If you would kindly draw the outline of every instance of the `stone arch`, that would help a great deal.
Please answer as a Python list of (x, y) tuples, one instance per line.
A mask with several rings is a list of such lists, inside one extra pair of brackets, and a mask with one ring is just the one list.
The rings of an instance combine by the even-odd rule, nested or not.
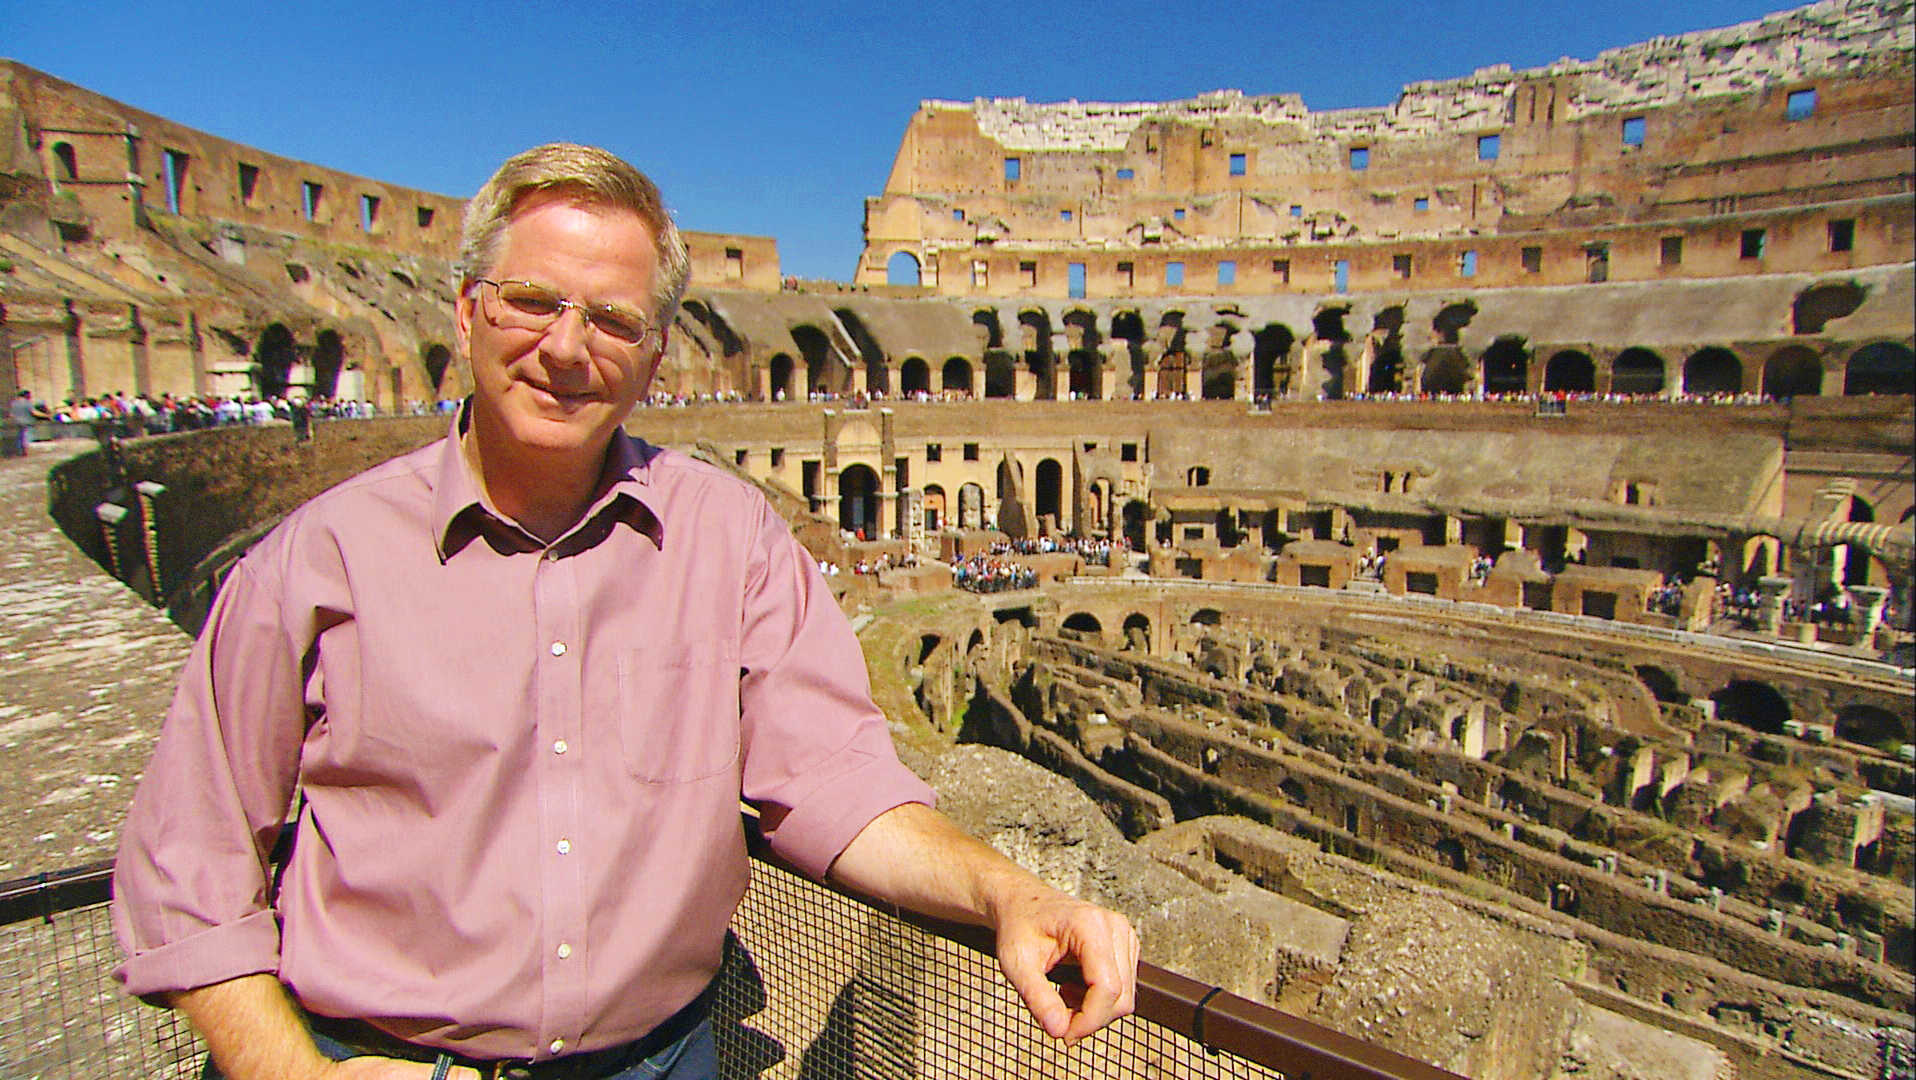
[(1682, 381), (1682, 394), (1691, 395), (1737, 394), (1742, 390), (1742, 365), (1733, 352), (1720, 346), (1710, 346), (1699, 350), (1689, 356), (1684, 363)]
[(73, 145), (66, 141), (58, 141), (52, 144), (52, 152), (57, 165), (55, 180), (73, 181), (78, 179), (77, 156)]
[(1464, 352), (1455, 346), (1445, 345), (1429, 349), (1423, 358), (1419, 383), (1421, 391), (1428, 394), (1465, 394), (1469, 392), (1472, 381), (1470, 366)]
[(1204, 356), (1199, 397), (1204, 400), (1230, 400), (1235, 397), (1237, 374), (1236, 358), (1229, 351), (1213, 350)]
[(1564, 350), (1553, 354), (1545, 364), (1543, 387), (1544, 392), (1559, 393), (1595, 393), (1595, 366), (1590, 356), (1578, 350)]
[(1137, 499), (1131, 499), (1124, 504), (1122, 511), (1122, 532), (1132, 550), (1145, 551), (1148, 545), (1147, 527), (1155, 516), (1147, 502)]
[(1102, 639), (1102, 626), (1097, 617), (1089, 612), (1079, 611), (1067, 616), (1062, 622), (1063, 629), (1091, 636), (1096, 639)]
[(312, 365), (312, 395), (321, 398), (334, 398), (337, 394), (339, 377), (344, 361), (343, 343), (339, 333), (331, 329), (324, 329), (317, 336)]
[(841, 469), (838, 479), (840, 528), (853, 533), (862, 533), (864, 538), (875, 538), (879, 530), (879, 478), (870, 465), (854, 464)]
[(422, 360), (428, 379), (428, 384), (436, 396), (443, 392), (445, 375), (451, 364), (452, 356), (450, 349), (442, 344), (434, 343), (424, 347)]
[(1893, 711), (1869, 704), (1852, 704), (1838, 711), (1835, 718), (1834, 730), (1838, 738), (1851, 742), (1874, 747), (1880, 747), (1912, 741), (1912, 722), (1909, 715), (1899, 715)]
[(1484, 353), (1481, 359), (1483, 392), (1486, 396), (1502, 394), (1520, 394), (1528, 390), (1528, 375), (1529, 353), (1521, 337), (1507, 335), (1498, 337)]
[(290, 330), (283, 324), (275, 322), (266, 327), (254, 348), (254, 364), (256, 371), (256, 390), (262, 398), (281, 397), (289, 386), (293, 367), (297, 361), (297, 348)]
[(1802, 396), (1816, 396), (1822, 393), (1823, 369), (1821, 360), (1815, 351), (1800, 345), (1791, 345), (1780, 349), (1765, 362), (1762, 377), (1762, 394), (1770, 399), (1784, 400)]
[(1768, 734), (1781, 734), (1792, 717), (1788, 700), (1770, 683), (1754, 680), (1733, 680), (1710, 696), (1719, 719), (1737, 723)]
[(1126, 353), (1130, 359), (1129, 370), (1122, 373), (1126, 378), (1128, 391), (1135, 398), (1143, 396), (1145, 391), (1143, 366), (1136, 362), (1141, 353), (1146, 334), (1140, 313), (1132, 308), (1114, 313), (1111, 320), (1109, 338), (1126, 342)]
[(806, 322), (792, 328), (790, 334), (802, 353), (804, 368), (803, 392), (807, 395), (818, 393), (840, 393), (844, 391), (847, 373), (824, 331)]
[(1667, 386), (1666, 363), (1662, 357), (1653, 351), (1642, 347), (1629, 347), (1618, 355), (1612, 363), (1611, 392), (1624, 395), (1644, 396), (1661, 395)]
[(1003, 350), (994, 350), (985, 356), (985, 398), (1014, 398), (1016, 391), (1016, 365), (1011, 355)]
[(923, 358), (909, 355), (900, 367), (899, 390), (901, 394), (906, 395), (930, 392), (930, 372), (928, 364)]
[(943, 486), (936, 484), (928, 484), (921, 491), (921, 507), (924, 519), (924, 527), (927, 533), (936, 533), (950, 524), (948, 513), (947, 496)]
[(941, 390), (946, 393), (962, 393), (969, 396), (972, 386), (972, 366), (969, 360), (960, 356), (952, 356), (945, 361), (941, 374)]
[(1352, 381), (1347, 370), (1350, 335), (1343, 322), (1350, 312), (1348, 304), (1323, 306), (1313, 314), (1313, 338), (1324, 346), (1321, 356), (1321, 375), (1317, 385), (1305, 389), (1328, 400), (1337, 400), (1345, 397)]
[(1253, 394), (1258, 397), (1267, 398), (1280, 396), (1289, 390), (1291, 362), (1290, 355), (1296, 340), (1295, 334), (1286, 324), (1270, 323), (1253, 332)]
[(899, 250), (893, 252), (888, 258), (886, 264), (886, 283), (891, 286), (900, 286), (915, 287), (921, 285), (921, 264), (916, 255), (909, 251)]
[(1216, 608), (1204, 607), (1195, 610), (1190, 617), (1189, 624), (1194, 625), (1216, 627), (1221, 625), (1222, 619), (1222, 612)]
[(1003, 332), (998, 312), (991, 308), (981, 308), (973, 311), (972, 320), (975, 327), (982, 331), (982, 349), (1004, 349)]
[(1676, 677), (1662, 667), (1650, 664), (1642, 664), (1635, 667), (1634, 672), (1637, 678), (1650, 692), (1657, 701), (1668, 703), (1681, 703), (1690, 701), (1689, 695), (1683, 692)]
[(1049, 312), (1041, 307), (1029, 307), (1019, 311), (1018, 320), (1021, 327), (1021, 348), (1026, 368), (1034, 376), (1036, 383), (1036, 397), (1042, 401), (1056, 398), (1056, 370), (1057, 358), (1052, 347), (1052, 326)]
[(1034, 472), (1033, 503), (1036, 516), (1041, 519), (1049, 514), (1061, 530), (1063, 525), (1063, 467), (1056, 459), (1047, 457), (1039, 461)]
[(1122, 631), (1125, 649), (1134, 649), (1149, 652), (1151, 639), (1151, 626), (1150, 619), (1142, 613), (1132, 612), (1125, 617), (1122, 623)]
[(1916, 391), (1916, 352), (1905, 346), (1891, 342), (1877, 342), (1861, 347), (1852, 354), (1845, 369), (1843, 394), (1848, 395), (1885, 394), (1910, 394)]
[(795, 396), (793, 383), (794, 363), (790, 355), (781, 352), (773, 355), (769, 362), (769, 390), (774, 401), (790, 399)]

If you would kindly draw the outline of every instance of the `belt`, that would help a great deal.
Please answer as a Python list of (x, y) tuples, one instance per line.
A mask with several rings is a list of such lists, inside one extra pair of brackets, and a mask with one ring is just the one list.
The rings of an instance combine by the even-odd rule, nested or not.
[(305, 1018), (311, 1030), (367, 1054), (432, 1064), (448, 1058), (451, 1066), (475, 1069), (483, 1080), (598, 1080), (645, 1060), (689, 1034), (708, 1015), (710, 988), (638, 1040), (605, 1048), (543, 1060), (474, 1058), (405, 1041), (360, 1020), (327, 1017), (307, 1012)]

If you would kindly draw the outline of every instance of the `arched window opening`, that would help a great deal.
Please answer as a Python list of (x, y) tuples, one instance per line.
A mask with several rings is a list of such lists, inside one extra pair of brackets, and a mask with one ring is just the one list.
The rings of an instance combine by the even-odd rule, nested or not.
[(1483, 387), (1485, 395), (1522, 394), (1527, 388), (1529, 354), (1521, 339), (1507, 336), (1498, 338), (1483, 355)]
[(900, 368), (900, 392), (905, 395), (922, 394), (930, 394), (930, 371), (927, 362), (919, 357), (913, 356), (907, 358)]
[(445, 388), (444, 380), (451, 363), (452, 355), (448, 347), (441, 344), (432, 344), (426, 348), (423, 358), (423, 362), (428, 378), (428, 384), (435, 394), (440, 394)]
[(947, 394), (960, 394), (968, 396), (972, 391), (972, 364), (964, 358), (954, 356), (947, 359), (943, 366), (941, 390)]
[(1844, 395), (1885, 394), (1910, 394), (1916, 391), (1916, 354), (1909, 348), (1894, 343), (1880, 342), (1865, 346), (1853, 354), (1846, 368), (1844, 386)]
[(1100, 621), (1093, 615), (1087, 612), (1075, 612), (1063, 620), (1062, 626), (1065, 630), (1089, 636), (1095, 639), (1102, 637), (1102, 627)]
[(1683, 372), (1683, 393), (1689, 395), (1738, 394), (1742, 389), (1742, 365), (1733, 353), (1721, 347), (1709, 347), (1692, 354), (1685, 362)]
[(1762, 378), (1762, 392), (1764, 396), (1777, 400), (1819, 395), (1822, 391), (1823, 369), (1817, 354), (1810, 349), (1799, 346), (1789, 346), (1779, 351), (1765, 363)]
[(337, 395), (339, 377), (343, 364), (343, 345), (341, 337), (335, 330), (327, 329), (320, 332), (317, 336), (313, 362), (313, 396), (330, 399)]
[(1546, 363), (1543, 390), (1548, 393), (1595, 393), (1595, 370), (1593, 361), (1587, 354), (1572, 350), (1566, 350), (1553, 355)]
[(772, 401), (781, 401), (788, 400), (794, 396), (793, 378), (794, 366), (793, 360), (788, 354), (780, 353), (772, 357), (769, 364), (769, 382)]
[(1662, 394), (1666, 386), (1665, 363), (1662, 357), (1650, 350), (1639, 347), (1632, 347), (1619, 354), (1613, 363), (1611, 389), (1614, 394), (1645, 396)]
[(841, 528), (863, 539), (874, 538), (879, 532), (878, 505), (878, 477), (870, 467), (859, 464), (849, 466), (842, 470), (839, 477), (839, 520)]
[(266, 328), (255, 347), (256, 385), (261, 398), (272, 398), (284, 395), (290, 383), (292, 369), (297, 359), (297, 349), (288, 327), (274, 322)]
[(1046, 458), (1037, 464), (1034, 477), (1035, 482), (1034, 505), (1036, 514), (1041, 521), (1048, 516), (1057, 527), (1063, 527), (1063, 472), (1061, 464), (1056, 459)]
[(1751, 680), (1735, 680), (1709, 696), (1715, 705), (1718, 718), (1743, 725), (1767, 734), (1782, 734), (1791, 717), (1789, 704), (1779, 691), (1767, 683)]
[(1463, 351), (1455, 346), (1440, 346), (1430, 350), (1424, 358), (1421, 388), (1424, 393), (1443, 395), (1461, 395), (1469, 392), (1471, 377), (1470, 367)]
[(899, 251), (891, 255), (887, 263), (887, 285), (916, 287), (921, 284), (921, 268), (919, 260), (911, 252)]
[(78, 180), (77, 159), (74, 147), (69, 142), (61, 141), (53, 144), (52, 151), (57, 164), (57, 180)]

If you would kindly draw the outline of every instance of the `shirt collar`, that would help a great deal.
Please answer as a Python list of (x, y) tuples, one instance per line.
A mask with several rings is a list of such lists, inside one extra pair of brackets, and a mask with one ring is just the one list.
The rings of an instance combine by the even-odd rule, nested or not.
[[(479, 536), (492, 531), (521, 537), (533, 551), (545, 546), (489, 507), (461, 447), (461, 437), (469, 424), (470, 398), (460, 407), (438, 452), (431, 523), (438, 557), (442, 564)], [(609, 532), (609, 527), (587, 527), (607, 518), (606, 526), (622, 523), (651, 539), (656, 547), (664, 547), (664, 525), (643, 496), (652, 483), (651, 464), (664, 451), (618, 429), (608, 449), (611, 460), (607, 475), (611, 480), (576, 526), (551, 546), (564, 553), (590, 546)]]

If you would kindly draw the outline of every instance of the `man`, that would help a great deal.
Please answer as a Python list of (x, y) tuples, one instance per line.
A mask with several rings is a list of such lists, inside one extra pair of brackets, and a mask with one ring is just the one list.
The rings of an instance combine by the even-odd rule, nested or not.
[[(168, 1001), (191, 1017), (230, 1080), (464, 1076), (514, 1060), (523, 1075), (708, 1077), (715, 1067), (703, 1002), (748, 871), (737, 804), (751, 802), (773, 847), (801, 868), (914, 910), (994, 927), (1001, 966), (1049, 1033), (1070, 1041), (1131, 1010), (1137, 941), (1124, 919), (1052, 890), (929, 810), (930, 790), (897, 764), (855, 641), (811, 560), (756, 492), (717, 471), (623, 435), (621, 424), (647, 390), (690, 270), (685, 250), (650, 181), (603, 150), (553, 144), (511, 158), (471, 202), (464, 223), (455, 327), (476, 389), (446, 440), (369, 471), (294, 511), (231, 574), (201, 635), (123, 833), (113, 919), (129, 958), (118, 973), (131, 992)], [(1087, 972), (1084, 1000), (1067, 1006), (1044, 972), (1070, 956)], [(294, 848), (277, 884), (265, 857), (298, 790)]]

